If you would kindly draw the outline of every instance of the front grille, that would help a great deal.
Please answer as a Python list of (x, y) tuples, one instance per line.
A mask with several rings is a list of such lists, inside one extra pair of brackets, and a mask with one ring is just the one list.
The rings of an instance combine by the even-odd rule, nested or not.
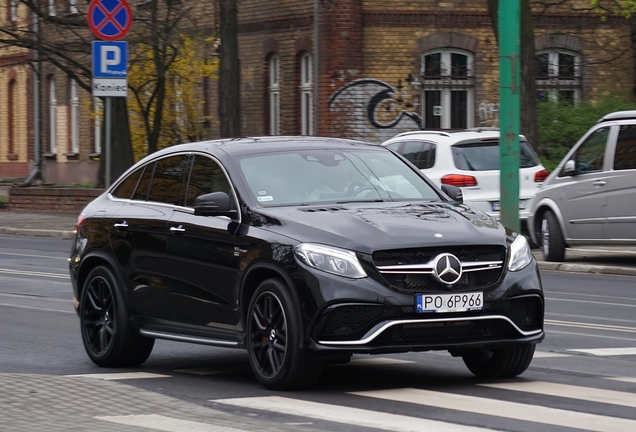
[(463, 247), (455, 246), (451, 247), (424, 248), (400, 250), (376, 251), (373, 255), (373, 261), (376, 266), (392, 266), (426, 264), (442, 253), (450, 253), (456, 256), (462, 263), (479, 262), (498, 262), (502, 264), (499, 268), (485, 268), (478, 271), (464, 272), (461, 279), (453, 285), (442, 284), (431, 274), (425, 274), (405, 271), (397, 273), (380, 272), (387, 283), (396, 290), (411, 293), (418, 292), (445, 291), (449, 292), (466, 291), (481, 289), (494, 285), (500, 278), (503, 272), (503, 262), (505, 257), (505, 249), (500, 246), (469, 246)]
[(355, 340), (360, 338), (372, 327), (376, 324), (387, 319), (395, 318), (403, 316), (404, 314), (401, 308), (381, 305), (345, 305), (333, 309), (329, 314), (323, 324), (320, 331), (320, 340)]
[(459, 321), (420, 323), (396, 325), (386, 330), (370, 344), (381, 346), (386, 345), (442, 343), (468, 341), (472, 342), (483, 341), (500, 338), (518, 337), (519, 333), (508, 322), (501, 320), (476, 320), (472, 321)]
[(494, 302), (490, 308), (493, 313), (499, 312), (507, 316), (518, 326), (524, 331), (541, 328), (543, 319), (543, 302), (539, 296), (531, 295), (533, 296), (527, 296), (509, 299), (504, 301)]

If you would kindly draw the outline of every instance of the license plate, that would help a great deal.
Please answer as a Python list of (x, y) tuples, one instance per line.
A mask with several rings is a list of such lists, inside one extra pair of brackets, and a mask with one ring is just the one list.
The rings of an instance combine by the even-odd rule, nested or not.
[(483, 308), (483, 292), (470, 292), (472, 293), (450, 294), (439, 294), (435, 295), (427, 294), (416, 294), (416, 312), (423, 313), (432, 312), (436, 313), (455, 312), (475, 310), (479, 310)]
[[(491, 202), (491, 205), (492, 211), (500, 211), (500, 202), (498, 201), (494, 202)], [(520, 201), (519, 202), (519, 209), (521, 210), (525, 210), (527, 205), (527, 200), (522, 200)]]

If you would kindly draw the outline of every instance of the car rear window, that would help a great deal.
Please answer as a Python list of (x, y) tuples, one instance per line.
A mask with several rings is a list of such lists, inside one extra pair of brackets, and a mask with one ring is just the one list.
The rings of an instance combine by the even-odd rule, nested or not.
[[(484, 142), (459, 144), (452, 146), (452, 152), (455, 165), (458, 169), (472, 171), (499, 170), (500, 168), (499, 162), (500, 150), (498, 141)], [(534, 167), (539, 165), (539, 161), (527, 142), (523, 141), (520, 144), (520, 168), (527, 168)]]

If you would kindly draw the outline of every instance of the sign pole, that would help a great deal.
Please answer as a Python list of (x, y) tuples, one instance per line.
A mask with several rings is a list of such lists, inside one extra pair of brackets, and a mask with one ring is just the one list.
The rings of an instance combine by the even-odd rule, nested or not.
[(519, 135), (520, 131), (520, 77), (521, 73), (520, 56), (520, 0), (499, 0), (499, 43), (500, 79), (500, 200), (501, 222), (505, 227), (520, 232), (519, 207), (519, 177), (520, 143)]
[(105, 107), (104, 111), (105, 117), (105, 159), (104, 163), (105, 173), (105, 186), (106, 188), (110, 187), (111, 181), (111, 97), (107, 96), (105, 99)]

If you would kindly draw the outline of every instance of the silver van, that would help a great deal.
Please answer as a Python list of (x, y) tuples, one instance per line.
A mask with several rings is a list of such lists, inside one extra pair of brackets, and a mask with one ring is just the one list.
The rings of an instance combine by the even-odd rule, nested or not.
[(563, 261), (566, 247), (577, 245), (636, 245), (636, 110), (615, 112), (602, 117), (573, 147), (556, 168), (547, 178), (530, 203), (530, 214), (528, 218), (528, 229), (533, 241), (542, 247), (545, 261)]

